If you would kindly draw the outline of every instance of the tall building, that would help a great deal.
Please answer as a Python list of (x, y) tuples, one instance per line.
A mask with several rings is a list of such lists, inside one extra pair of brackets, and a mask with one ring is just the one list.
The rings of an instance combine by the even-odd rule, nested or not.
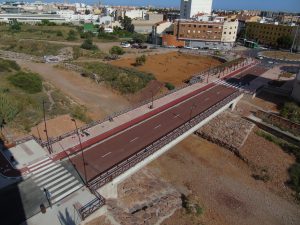
[(181, 0), (180, 14), (180, 18), (183, 19), (190, 19), (194, 17), (198, 14), (211, 14), (212, 8), (212, 0)]

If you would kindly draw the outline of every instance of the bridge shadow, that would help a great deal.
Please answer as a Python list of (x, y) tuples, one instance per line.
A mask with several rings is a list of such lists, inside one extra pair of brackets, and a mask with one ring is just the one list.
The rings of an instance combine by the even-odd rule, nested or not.
[(8, 161), (9, 160), (4, 157), (3, 151), (7, 151), (6, 145), (2, 139), (0, 139), (0, 198), (1, 202), (0, 207), (0, 224), (2, 225), (27, 224), (26, 220), (31, 217), (40, 212), (41, 212), (41, 204), (45, 208), (49, 206), (43, 192), (42, 192), (30, 178), (24, 180), (20, 171), (16, 170), (12, 167)]

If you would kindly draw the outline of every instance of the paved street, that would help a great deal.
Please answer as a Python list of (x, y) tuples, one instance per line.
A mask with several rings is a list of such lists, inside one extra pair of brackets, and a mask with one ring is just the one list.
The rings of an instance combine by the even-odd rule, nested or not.
[[(106, 171), (118, 163), (128, 158), (132, 155), (178, 127), (197, 115), (206, 110), (233, 93), (237, 90), (226, 86), (218, 85), (189, 99), (188, 100), (169, 109), (149, 119), (126, 130), (99, 143), (95, 146), (85, 150), (84, 156), (86, 163), (87, 179), (91, 180), (100, 174)], [(81, 155), (70, 158), (84, 177), (84, 173), (82, 159)]]

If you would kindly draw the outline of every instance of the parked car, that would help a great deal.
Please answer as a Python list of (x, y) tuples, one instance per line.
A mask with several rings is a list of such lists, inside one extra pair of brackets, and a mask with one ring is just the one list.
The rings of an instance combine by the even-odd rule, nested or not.
[(135, 48), (138, 49), (139, 48), (139, 44), (135, 43), (131, 45), (131, 48)]
[(142, 49), (147, 49), (149, 47), (146, 45), (139, 45), (139, 48)]
[(260, 60), (264, 59), (264, 57), (259, 55), (255, 58), (257, 59), (261, 59)]

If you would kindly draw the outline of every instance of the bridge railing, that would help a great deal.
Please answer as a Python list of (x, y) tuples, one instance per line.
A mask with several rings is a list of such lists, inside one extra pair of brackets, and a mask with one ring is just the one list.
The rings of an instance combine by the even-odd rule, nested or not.
[(169, 133), (163, 137), (157, 140), (137, 153), (125, 160), (116, 165), (107, 171), (101, 174), (93, 180), (94, 181), (89, 182), (89, 187), (95, 190), (99, 189), (99, 188), (108, 183), (143, 160), (157, 151), (167, 144), (183, 134), (203, 120), (208, 117), (221, 108), (242, 94), (240, 92), (236, 92), (219, 102), (209, 109), (203, 112), (182, 125)]
[[(200, 73), (193, 75), (193, 77), (188, 84), (184, 84), (168, 92), (154, 97), (154, 100), (156, 100), (169, 95), (180, 90), (197, 83), (204, 82), (205, 78), (209, 76), (219, 76), (223, 73), (228, 72), (232, 72), (248, 65), (254, 62), (251, 58), (245, 58), (245, 59), (236, 64), (234, 64), (224, 68), (223, 70), (216, 68), (212, 68)], [(116, 117), (138, 108), (144, 105), (150, 104), (153, 99), (149, 99), (117, 112), (112, 114), (100, 120), (94, 121), (79, 128), (83, 131), (108, 121)], [(76, 129), (71, 131), (64, 134), (53, 138), (49, 138), (49, 141), (42, 141), (33, 136), (29, 136), (17, 141), (17, 143), (22, 143), (26, 141), (34, 139), (43, 147), (53, 144), (65, 138), (76, 134), (77, 133)]]
[(105, 201), (104, 197), (99, 194), (96, 190), (91, 190), (91, 192), (97, 197), (85, 205), (78, 209), (77, 210), (77, 211), (80, 216), (82, 221), (83, 221), (89, 216), (104, 205), (105, 205)]

